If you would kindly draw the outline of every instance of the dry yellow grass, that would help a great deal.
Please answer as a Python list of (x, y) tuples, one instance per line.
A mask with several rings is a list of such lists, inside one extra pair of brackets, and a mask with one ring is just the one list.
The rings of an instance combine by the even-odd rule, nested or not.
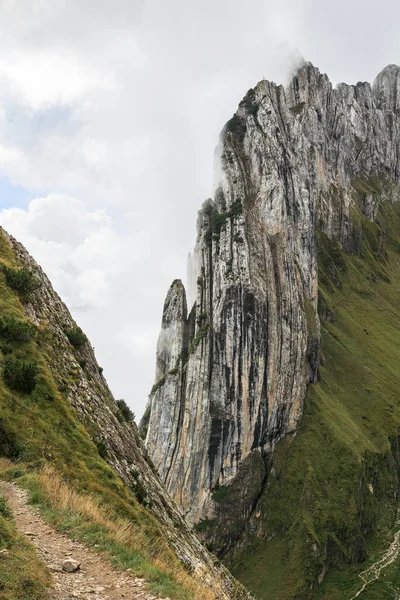
[(12, 467), (12, 462), (8, 459), (1, 457), (0, 458), (0, 477), (2, 472), (3, 473), (4, 473)]

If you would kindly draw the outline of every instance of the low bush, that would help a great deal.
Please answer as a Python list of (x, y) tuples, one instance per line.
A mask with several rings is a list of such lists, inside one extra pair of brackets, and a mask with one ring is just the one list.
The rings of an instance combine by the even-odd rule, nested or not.
[(108, 449), (106, 444), (104, 440), (98, 438), (95, 440), (95, 444), (97, 448), (99, 456), (104, 459), (106, 459), (108, 455)]
[(20, 456), (21, 450), (21, 446), (14, 431), (11, 430), (4, 420), (0, 418), (0, 456), (10, 459), (16, 459)]
[(205, 238), (208, 245), (211, 244), (213, 239), (218, 240), (222, 230), (226, 227), (228, 220), (233, 220), (243, 213), (243, 208), (241, 200), (237, 199), (232, 205), (229, 211), (219, 213), (213, 205), (209, 205), (205, 211), (209, 218), (209, 227), (205, 234)]
[(29, 294), (39, 288), (41, 284), (40, 280), (33, 274), (31, 270), (25, 267), (18, 269), (16, 269), (3, 265), (2, 269), (8, 286), (14, 289), (22, 294)]
[(0, 342), (0, 350), (4, 356), (11, 354), (13, 351), (13, 350), (12, 346), (8, 343), (4, 342)]
[(129, 422), (133, 422), (135, 417), (134, 413), (131, 410), (127, 404), (123, 399), (121, 399), (116, 401), (116, 403), (118, 407), (118, 414), (117, 416), (120, 421)]
[(194, 353), (197, 347), (204, 338), (208, 335), (210, 327), (208, 322), (203, 322), (203, 323), (197, 330), (197, 332), (195, 336), (191, 341), (189, 345), (189, 355)]
[(78, 347), (82, 346), (87, 343), (87, 338), (80, 327), (73, 327), (75, 328), (70, 328), (65, 330), (65, 333), (69, 341), (74, 347)]
[(33, 339), (36, 334), (36, 329), (34, 325), (28, 321), (21, 320), (11, 317), (4, 316), (0, 318), (0, 337), (8, 341), (16, 341), (27, 342)]
[(36, 379), (38, 372), (38, 367), (35, 361), (26, 361), (16, 358), (8, 357), (4, 360), (3, 367), (3, 376), (5, 384), (11, 389), (27, 394), (31, 394), (34, 389), (36, 384)]
[(135, 494), (136, 498), (140, 504), (146, 506), (150, 503), (149, 502), (147, 498), (147, 493), (146, 489), (140, 481), (136, 481), (136, 482), (132, 484), (129, 486), (132, 492)]
[(12, 512), (3, 496), (0, 496), (0, 515), (5, 518), (10, 519), (12, 518)]

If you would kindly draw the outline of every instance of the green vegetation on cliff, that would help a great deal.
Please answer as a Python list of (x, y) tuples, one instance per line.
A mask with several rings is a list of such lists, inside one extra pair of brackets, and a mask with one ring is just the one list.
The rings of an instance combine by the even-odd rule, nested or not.
[[(320, 298), (319, 307), (322, 335), (322, 364), (318, 383), (309, 386), (301, 425), (296, 435), (288, 436), (279, 443), (272, 460), (266, 487), (253, 517), (252, 533), (248, 533), (244, 552), (237, 553), (230, 561), (233, 574), (260, 599), (277, 600), (302, 599), (349, 600), (361, 589), (363, 582), (359, 576), (390, 547), (395, 530), (399, 470), (400, 388), (400, 207), (383, 204), (375, 224), (358, 214), (358, 226), (363, 229), (357, 255), (344, 254), (339, 244), (332, 242), (322, 233), (318, 234)], [(361, 600), (398, 597), (394, 591), (400, 587), (398, 558), (358, 596)]]

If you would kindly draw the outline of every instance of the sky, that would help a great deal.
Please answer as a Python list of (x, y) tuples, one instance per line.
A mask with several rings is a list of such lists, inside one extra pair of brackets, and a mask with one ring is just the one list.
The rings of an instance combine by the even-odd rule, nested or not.
[(202, 202), (213, 194), (214, 153), (219, 133), (248, 89), (264, 78), (280, 83), (287, 82), (301, 56), (328, 74), (334, 83), (371, 81), (387, 63), (400, 63), (400, 4), (395, 0), (335, 0), (249, 0), (245, 2), (222, 0), (39, 0), (0, 0), (0, 224), (23, 243), (44, 270), (95, 348), (97, 358), (116, 398), (124, 398), (140, 418), (154, 379), (155, 351), (165, 295), (173, 279), (185, 279), (187, 257), (194, 245), (196, 216)]

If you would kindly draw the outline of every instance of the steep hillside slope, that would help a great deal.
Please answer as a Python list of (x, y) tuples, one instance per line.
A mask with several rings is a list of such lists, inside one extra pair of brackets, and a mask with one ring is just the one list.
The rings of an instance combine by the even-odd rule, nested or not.
[[(301, 67), (286, 89), (264, 80), (248, 93), (222, 133), (219, 151), (221, 158), (220, 181), (213, 200), (208, 200), (199, 212), (197, 240), (192, 262), (197, 286), (196, 302), (188, 308), (183, 284), (174, 281), (166, 298), (157, 353), (156, 379), (141, 429), (147, 429), (146, 444), (162, 479), (213, 551), (232, 565), (234, 572), (263, 598), (311, 598), (328, 569), (365, 560), (366, 540), (375, 532), (378, 514), (395, 510), (390, 501), (397, 493), (398, 363), (397, 309), (399, 228), (397, 206), (400, 195), (400, 67), (386, 66), (373, 83), (341, 84), (334, 89), (326, 75), (308, 63)], [(342, 597), (335, 586), (327, 592), (326, 598)], [(377, 545), (383, 551), (384, 539)]]
[(204, 598), (233, 597), (242, 593), (229, 574), (214, 561), (188, 528), (157, 476), (126, 406), (115, 401), (96, 361), (92, 347), (83, 332), (78, 328), (43, 272), (18, 242), (0, 229), (0, 456), (18, 462), (18, 467), (8, 469), (8, 475), (30, 473), (26, 486), (36, 487), (35, 496), (46, 495), (45, 504), (55, 510), (62, 500), (47, 494), (40, 486), (41, 478), (33, 475), (47, 463), (57, 470), (49, 480), (64, 477), (65, 483), (60, 482), (58, 490), (66, 497), (86, 498), (86, 505), (96, 507), (84, 513), (86, 521), (94, 520), (93, 527), (99, 527), (99, 517), (103, 533), (114, 522), (124, 522), (127, 529), (124, 539), (135, 570), (147, 577), (154, 588), (171, 596), (182, 597), (195, 593)]

